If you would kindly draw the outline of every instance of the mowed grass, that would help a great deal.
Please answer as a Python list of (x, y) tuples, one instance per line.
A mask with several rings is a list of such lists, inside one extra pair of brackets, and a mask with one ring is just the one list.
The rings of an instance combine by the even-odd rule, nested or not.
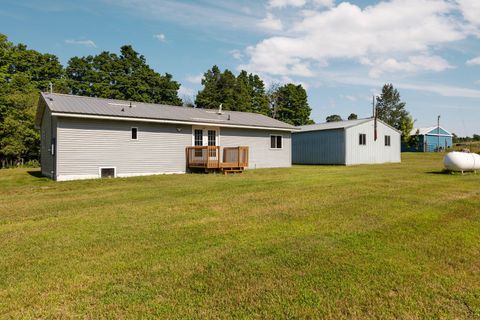
[(0, 318), (180, 318), (184, 319), (235, 318), (288, 318), (467, 319), (480, 318), (480, 174), (442, 174), (441, 154), (403, 154), (402, 164), (351, 166), (296, 166), (292, 168), (252, 170), (236, 176), (210, 175), (172, 175), (106, 180), (55, 182), (29, 174), (27, 169), (0, 170)]

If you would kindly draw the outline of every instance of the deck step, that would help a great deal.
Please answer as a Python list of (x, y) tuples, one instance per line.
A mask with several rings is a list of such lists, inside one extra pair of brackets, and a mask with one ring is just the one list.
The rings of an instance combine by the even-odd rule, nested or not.
[(243, 171), (243, 169), (237, 168), (233, 169), (233, 168), (226, 169), (228, 168), (223, 168), (222, 171), (225, 175), (228, 174), (242, 173)]

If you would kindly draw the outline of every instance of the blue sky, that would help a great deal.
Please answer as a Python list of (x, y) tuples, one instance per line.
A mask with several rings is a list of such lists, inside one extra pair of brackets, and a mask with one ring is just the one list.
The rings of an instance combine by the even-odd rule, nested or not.
[(150, 66), (161, 73), (170, 72), (182, 85), (180, 96), (193, 97), (199, 88), (201, 75), (214, 64), (237, 72), (242, 69), (258, 73), (269, 83), (301, 82), (307, 88), (313, 119), (322, 123), (327, 115), (336, 114), (347, 117), (352, 111), (362, 117), (370, 116), (372, 95), (379, 93), (384, 83), (393, 83), (399, 90), (418, 127), (434, 126), (438, 114), (444, 127), (460, 135), (471, 135), (480, 131), (480, 0), (399, 0), (383, 1), (297, 0), (239, 1), (107, 0), (61, 1), (57, 0), (1, 0), (0, 13), (0, 32), (5, 33), (13, 43), (21, 42), (36, 50), (56, 54), (65, 65), (70, 57), (96, 54), (104, 50), (118, 52), (120, 45), (129, 44), (146, 57)]

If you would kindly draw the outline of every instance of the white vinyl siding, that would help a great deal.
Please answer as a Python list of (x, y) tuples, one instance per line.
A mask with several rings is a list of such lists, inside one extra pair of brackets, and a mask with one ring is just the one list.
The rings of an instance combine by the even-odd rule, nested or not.
[[(291, 166), (291, 134), (286, 132), (280, 132), (273, 130), (263, 130), (232, 128), (221, 128), (220, 134), (221, 140), (221, 147), (249, 146), (249, 168), (289, 167)], [(282, 136), (283, 149), (271, 149), (271, 135)]]
[(131, 127), (140, 127), (135, 123), (123, 121), (98, 120), (75, 118), (58, 118), (57, 154), (58, 160), (57, 173), (59, 180), (85, 178), (91, 178), (100, 177), (99, 168), (104, 167), (116, 167), (116, 175), (120, 177), (125, 176), (185, 172), (185, 147), (191, 145), (192, 139), (191, 126), (185, 126), (165, 124), (145, 123), (141, 124), (141, 139), (132, 141)]

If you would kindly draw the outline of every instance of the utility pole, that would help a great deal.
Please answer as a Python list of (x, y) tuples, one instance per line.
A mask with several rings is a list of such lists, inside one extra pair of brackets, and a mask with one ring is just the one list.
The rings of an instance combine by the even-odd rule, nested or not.
[(437, 120), (437, 150), (440, 151), (440, 115), (438, 115)]
[(372, 95), (372, 115), (374, 118), (376, 114), (375, 105), (375, 95)]

